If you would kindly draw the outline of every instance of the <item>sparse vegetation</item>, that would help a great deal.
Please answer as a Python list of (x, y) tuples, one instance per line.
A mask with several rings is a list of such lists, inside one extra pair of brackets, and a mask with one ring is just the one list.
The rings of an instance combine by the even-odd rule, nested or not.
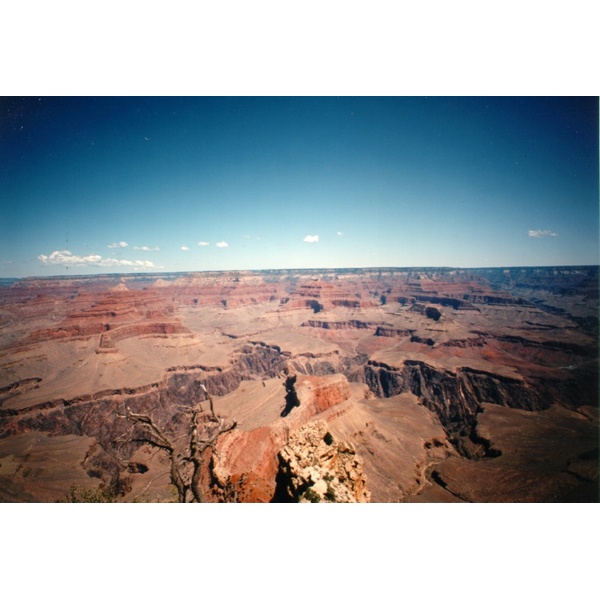
[(312, 503), (318, 503), (322, 500), (321, 499), (320, 495), (311, 488), (309, 488), (304, 492), (303, 496), (305, 499)]
[(332, 486), (328, 482), (327, 491), (325, 494), (325, 498), (329, 501), (332, 502), (336, 502), (336, 495), (334, 490)]
[(95, 488), (89, 489), (81, 489), (72, 484), (69, 492), (63, 502), (70, 503), (112, 503), (117, 502), (117, 495), (111, 488), (107, 488), (101, 485)]

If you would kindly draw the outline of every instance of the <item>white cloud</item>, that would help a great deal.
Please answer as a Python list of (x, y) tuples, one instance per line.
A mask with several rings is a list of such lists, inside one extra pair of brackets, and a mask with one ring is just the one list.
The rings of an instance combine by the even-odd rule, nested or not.
[(160, 251), (160, 247), (158, 246), (151, 248), (147, 246), (135, 246), (134, 248), (135, 250), (151, 252), (152, 251)]
[(110, 248), (114, 249), (115, 248), (123, 248), (128, 246), (128, 243), (124, 241), (119, 241), (121, 242), (117, 242), (109, 244), (107, 247)]
[(531, 237), (540, 238), (550, 236), (550, 237), (554, 237), (558, 236), (558, 234), (550, 230), (541, 230), (537, 229), (539, 230), (529, 230), (528, 232), (528, 236)]
[(317, 235), (307, 235), (304, 239), (303, 241), (309, 243), (314, 243), (319, 241), (319, 236)]
[(101, 267), (126, 266), (133, 267), (156, 268), (163, 268), (156, 265), (151, 261), (117, 259), (111, 258), (104, 258), (100, 255), (95, 254), (86, 256), (79, 256), (72, 254), (69, 250), (53, 251), (49, 256), (41, 254), (37, 257), (41, 264), (46, 265), (53, 265), (77, 267), (84, 267), (88, 266)]
[(343, 232), (339, 231), (337, 231), (337, 236), (343, 236)]
[(223, 241), (216, 243), (216, 246), (220, 248), (224, 248), (228, 247), (228, 243), (226, 241)]
[(202, 247), (209, 246), (210, 244), (209, 242), (203, 241), (199, 241), (197, 245)]
[(184, 251), (188, 251), (191, 249), (188, 246), (184, 245), (183, 244), (180, 248), (180, 250)]

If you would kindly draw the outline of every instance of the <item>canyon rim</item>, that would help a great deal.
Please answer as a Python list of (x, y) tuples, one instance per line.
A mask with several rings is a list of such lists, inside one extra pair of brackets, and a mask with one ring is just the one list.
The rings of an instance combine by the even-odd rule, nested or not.
[(190, 410), (199, 408), (200, 425), (207, 428), (215, 417), (236, 425), (209, 440), (197, 476), (204, 502), (360, 502), (383, 503), (454, 502), (598, 502), (598, 267), (514, 267), (489, 269), (416, 268), (278, 270), (22, 278), (0, 286), (0, 499), (4, 502), (48, 502), (107, 498), (121, 502), (171, 502), (175, 496), (168, 453), (124, 418), (127, 412), (147, 416), (162, 434), (179, 438), (188, 431)]

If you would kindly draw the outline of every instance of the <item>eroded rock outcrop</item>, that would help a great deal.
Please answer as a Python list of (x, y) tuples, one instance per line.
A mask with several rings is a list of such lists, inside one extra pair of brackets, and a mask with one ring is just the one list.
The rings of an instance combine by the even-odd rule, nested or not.
[[(284, 495), (282, 500), (276, 488), (279, 469), (278, 454), (299, 430), (316, 417), (322, 421), (334, 418), (343, 412), (351, 395), (350, 385), (342, 374), (319, 377), (292, 375), (293, 386), (289, 376), (284, 382), (276, 413), (279, 417), (274, 422), (270, 420), (262, 426), (252, 427), (242, 419), (238, 428), (220, 440), (211, 462), (212, 479), (211, 492), (213, 501), (267, 502), (274, 501), (291, 501)], [(292, 386), (299, 403), (283, 417), (279, 411), (286, 406), (285, 391)]]
[(349, 503), (368, 502), (370, 498), (363, 469), (363, 463), (352, 445), (335, 439), (328, 429), (327, 422), (320, 420), (306, 425), (291, 436), (289, 442), (278, 454), (279, 463), (278, 482), (276, 497), (278, 501), (299, 502), (344, 502)]

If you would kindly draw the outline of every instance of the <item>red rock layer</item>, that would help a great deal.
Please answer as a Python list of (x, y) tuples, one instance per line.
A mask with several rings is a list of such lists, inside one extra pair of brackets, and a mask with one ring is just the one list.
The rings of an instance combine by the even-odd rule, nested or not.
[(291, 410), (287, 417), (283, 417), (272, 424), (249, 431), (236, 430), (221, 440), (216, 448), (218, 452), (213, 458), (213, 468), (215, 480), (212, 492), (214, 500), (230, 500), (234, 489), (239, 498), (254, 502), (269, 502), (275, 493), (278, 465), (277, 454), (287, 441), (292, 432), (297, 430), (315, 417), (350, 399), (350, 389), (347, 379), (342, 375), (337, 374), (323, 377), (298, 376), (295, 386), (301, 405)]

